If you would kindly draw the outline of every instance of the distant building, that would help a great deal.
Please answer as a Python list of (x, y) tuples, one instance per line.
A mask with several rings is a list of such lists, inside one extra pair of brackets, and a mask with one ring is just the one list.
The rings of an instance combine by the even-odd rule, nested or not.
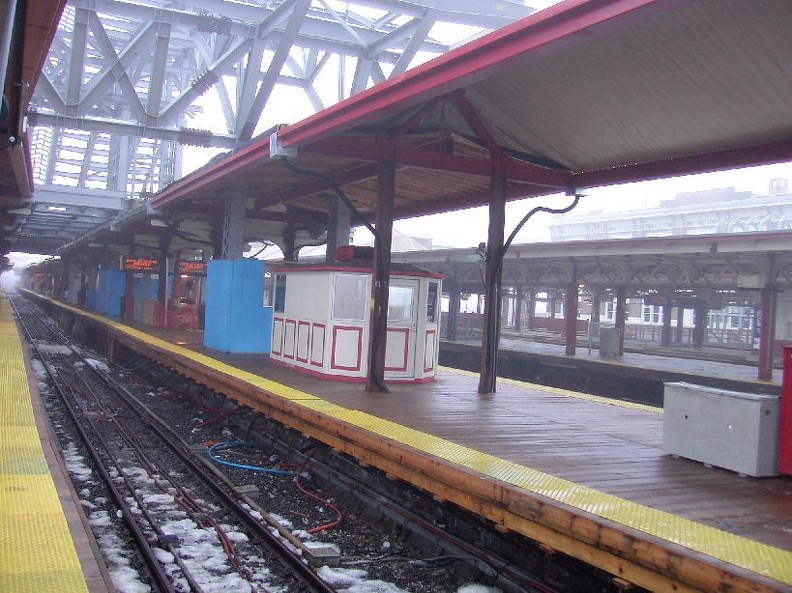
[(724, 188), (678, 194), (674, 199), (663, 201), (655, 208), (605, 213), (601, 211), (577, 216), (567, 215), (548, 225), (553, 242), (586, 240), (621, 239), (653, 237), (788, 230), (792, 229), (792, 196), (789, 192), (788, 179), (771, 179), (768, 196), (760, 196), (748, 191), (737, 191), (733, 188)]

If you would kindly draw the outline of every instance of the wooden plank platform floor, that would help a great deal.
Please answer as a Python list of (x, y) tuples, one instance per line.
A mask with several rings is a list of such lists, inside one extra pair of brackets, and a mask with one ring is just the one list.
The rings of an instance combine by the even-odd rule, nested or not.
[[(391, 394), (369, 393), (360, 385), (320, 380), (265, 362), (263, 356), (222, 354), (202, 348), (202, 332), (174, 332), (145, 328), (149, 332), (174, 343), (179, 343), (234, 366), (315, 395), (347, 408), (363, 411), (397, 423), (625, 499), (695, 521), (766, 544), (792, 551), (792, 478), (753, 478), (665, 454), (662, 449), (662, 413), (559, 395), (564, 391), (501, 379), (494, 395), (479, 395), (474, 375), (443, 369), (437, 382), (421, 385), (391, 385)], [(701, 361), (677, 360), (677, 364), (703, 372), (709, 367)], [(716, 372), (724, 373), (723, 363), (711, 363)], [(746, 373), (743, 367), (733, 370), (738, 377)]]
[(508, 380), (500, 380), (496, 394), (481, 396), (477, 391), (477, 380), (472, 375), (444, 369), (436, 382), (422, 385), (391, 385), (391, 394), (368, 393), (363, 386), (315, 379), (265, 362), (261, 356), (219, 354), (193, 344), (195, 349), (234, 366), (315, 395), (346, 408), (363, 411), (391, 421), (625, 499), (695, 521), (766, 544), (792, 551), (792, 478), (754, 478), (665, 454), (662, 449), (662, 413), (582, 399), (554, 390)]

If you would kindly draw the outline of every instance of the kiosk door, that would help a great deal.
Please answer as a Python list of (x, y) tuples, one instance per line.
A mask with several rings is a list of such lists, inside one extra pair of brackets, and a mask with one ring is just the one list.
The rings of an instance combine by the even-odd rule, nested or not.
[(388, 322), (385, 362), (386, 378), (413, 377), (415, 370), (416, 338), (419, 285), (418, 280), (400, 279), (392, 278), (389, 289)]

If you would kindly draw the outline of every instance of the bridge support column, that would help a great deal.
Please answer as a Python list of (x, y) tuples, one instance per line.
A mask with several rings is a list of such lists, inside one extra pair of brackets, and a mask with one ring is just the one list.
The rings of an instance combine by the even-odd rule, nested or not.
[(284, 245), (284, 261), (294, 262), (298, 260), (298, 256), (296, 244), (296, 230), (293, 223), (288, 223), (283, 233)]
[(233, 186), (227, 193), (224, 206), (223, 230), (222, 239), (222, 259), (236, 259), (241, 258), (243, 254), (245, 213), (247, 196), (247, 188), (239, 186)]
[(348, 245), (350, 237), (352, 212), (339, 197), (334, 196), (330, 198), (330, 211), (328, 219), (328, 233), (327, 238), (326, 261), (331, 264), (336, 261), (336, 250), (339, 246)]
[(155, 304), (154, 317), (154, 327), (167, 328), (167, 319), (168, 309), (167, 304), (168, 296), (167, 292), (168, 278), (168, 259), (170, 244), (170, 237), (161, 237), (159, 241), (158, 275), (157, 294), (157, 300)]

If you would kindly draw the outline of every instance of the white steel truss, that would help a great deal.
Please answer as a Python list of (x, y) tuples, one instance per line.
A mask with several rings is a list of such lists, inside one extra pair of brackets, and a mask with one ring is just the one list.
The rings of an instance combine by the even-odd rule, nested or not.
[[(36, 128), (53, 128), (55, 148), (35, 147), (40, 183), (58, 183), (58, 177), (74, 179), (79, 188), (104, 183), (104, 189), (125, 190), (131, 195), (155, 190), (180, 176), (180, 151), (163, 145), (199, 146), (230, 150), (275, 123), (294, 121), (328, 106), (449, 49), (449, 41), (440, 41), (449, 24), (456, 24), (456, 37), (483, 33), (532, 12), (520, 2), (499, 0), (439, 0), (418, 2), (401, 0), (271, 0), (256, 2), (215, 0), (165, 1), (72, 0), (66, 9), (30, 107), (30, 124)], [(286, 89), (298, 89), (305, 103), (292, 111), (275, 94)]]
[[(517, 0), (230, 0), (71, 0), (64, 12), (29, 109), (36, 188), (46, 189), (50, 198), (63, 186), (94, 192), (126, 196), (130, 204), (146, 198), (221, 151), (234, 149), (277, 123), (292, 123), (449, 50), (453, 45), (509, 23), (534, 11)], [(31, 223), (36, 222), (36, 236), (22, 232), (18, 248), (51, 252), (46, 236), (47, 220), (36, 220), (35, 196)], [(59, 220), (49, 243), (61, 241), (64, 225)]]

